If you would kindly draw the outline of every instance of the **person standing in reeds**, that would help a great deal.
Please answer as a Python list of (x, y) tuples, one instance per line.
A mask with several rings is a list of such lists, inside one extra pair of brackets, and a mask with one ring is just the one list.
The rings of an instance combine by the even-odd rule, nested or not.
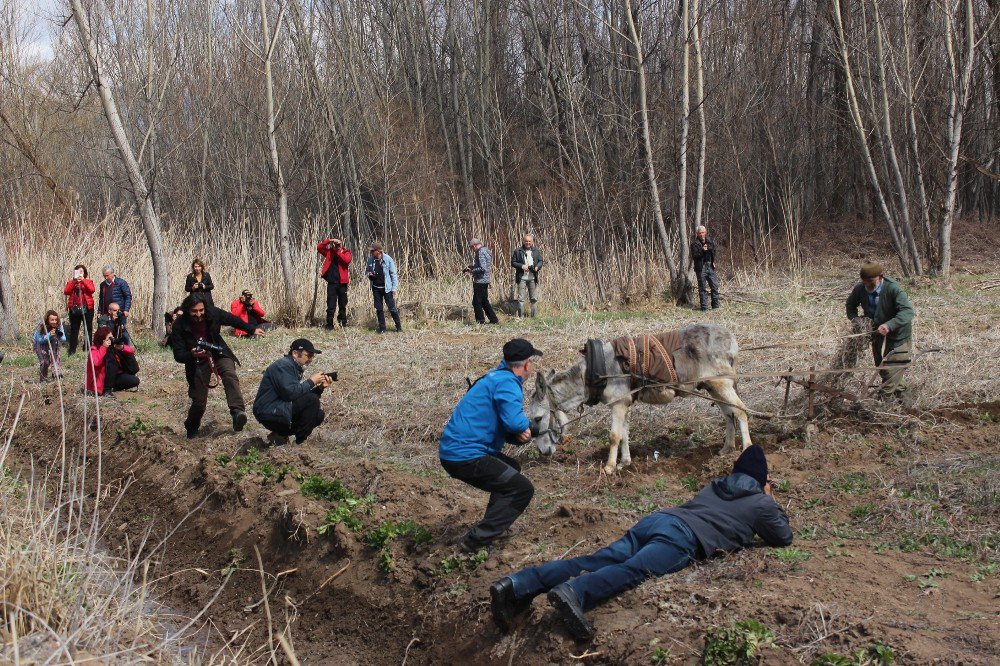
[(93, 296), (96, 290), (94, 282), (89, 279), (86, 265), (79, 264), (74, 267), (73, 277), (65, 284), (64, 293), (67, 298), (67, 304), (70, 326), (68, 355), (73, 355), (76, 350), (80, 332), (81, 324), (85, 323), (84, 332), (84, 337), (89, 339), (93, 329), (93, 321), (95, 308)]
[(526, 291), (530, 302), (530, 316), (534, 318), (537, 314), (537, 285), (539, 272), (542, 268), (543, 260), (540, 250), (534, 246), (534, 237), (530, 233), (524, 236), (522, 246), (515, 249), (512, 255), (511, 265), (515, 268), (515, 284), (517, 288), (518, 308), (518, 317), (524, 317), (524, 302)]
[(192, 263), (192, 272), (186, 277), (185, 286), (185, 291), (189, 293), (196, 293), (202, 295), (205, 303), (209, 306), (214, 306), (213, 298), (211, 293), (214, 287), (210, 274), (206, 272), (206, 264), (201, 258), (195, 258)]
[(696, 236), (691, 245), (691, 253), (698, 286), (700, 305), (702, 311), (708, 311), (709, 290), (711, 294), (711, 306), (714, 310), (719, 307), (719, 286), (715, 261), (715, 245), (713, 240), (709, 237), (705, 226), (698, 226), (696, 230)]
[(472, 238), (469, 243), (474, 254), (473, 263), (463, 269), (463, 273), (470, 273), (473, 279), (473, 296), (472, 303), (477, 323), (485, 324), (488, 317), (490, 324), (499, 324), (499, 321), (489, 301), (489, 288), (491, 280), (491, 271), (493, 260), (490, 250), (477, 238)]
[(113, 331), (107, 327), (100, 327), (94, 334), (86, 370), (86, 390), (97, 395), (113, 396), (114, 391), (120, 391), (138, 387), (140, 381), (137, 375), (139, 366), (135, 360), (135, 350), (127, 344), (114, 345)]
[(317, 244), (317, 252), (325, 258), (321, 271), (321, 276), (327, 283), (327, 304), (325, 329), (333, 330), (333, 320), (336, 313), (339, 324), (343, 327), (347, 327), (347, 314), (349, 275), (348, 267), (352, 260), (352, 253), (345, 248), (342, 240), (335, 238), (326, 238)]
[(33, 335), (33, 349), (39, 360), (39, 378), (42, 383), (50, 380), (50, 370), (52, 370), (52, 379), (63, 377), (60, 362), (60, 348), (66, 341), (65, 331), (58, 314), (54, 310), (49, 310), (36, 328)]
[(395, 294), (399, 286), (399, 280), (395, 262), (392, 257), (384, 252), (381, 243), (374, 242), (369, 245), (369, 257), (366, 264), (366, 272), (371, 285), (378, 324), (377, 333), (381, 334), (387, 332), (384, 309), (387, 304), (397, 332), (402, 332), (401, 321), (395, 299)]

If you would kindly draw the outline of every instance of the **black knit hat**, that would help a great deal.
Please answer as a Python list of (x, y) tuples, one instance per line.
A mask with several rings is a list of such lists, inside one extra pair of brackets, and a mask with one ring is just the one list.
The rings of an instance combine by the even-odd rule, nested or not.
[(768, 477), (768, 467), (765, 455), (763, 450), (760, 446), (755, 444), (745, 449), (734, 464), (733, 469), (733, 473), (742, 473), (752, 477), (759, 482), (762, 488), (767, 483)]

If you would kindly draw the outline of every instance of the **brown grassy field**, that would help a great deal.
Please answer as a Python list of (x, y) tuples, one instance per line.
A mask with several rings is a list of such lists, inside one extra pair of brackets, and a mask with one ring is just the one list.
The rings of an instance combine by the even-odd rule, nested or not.
[[(981, 288), (999, 275), (971, 262), (948, 286), (926, 280), (904, 284), (917, 309), (916, 346), (921, 352), (908, 376), (917, 401), (908, 411), (867, 401), (856, 409), (820, 412), (816, 419), (750, 420), (754, 439), (765, 446), (797, 539), (788, 549), (755, 548), (652, 581), (591, 612), (599, 636), (590, 644), (574, 644), (554, 621), (542, 599), (511, 635), (501, 635), (489, 619), (487, 586), (512, 569), (593, 549), (616, 537), (645, 512), (681, 501), (732, 463), (717, 456), (724, 427), (717, 408), (693, 397), (663, 408), (640, 406), (631, 414), (633, 465), (612, 477), (599, 474), (607, 444), (608, 410), (598, 407), (572, 426), (572, 438), (548, 461), (526, 446), (518, 453), (537, 489), (533, 503), (500, 548), (485, 558), (458, 555), (454, 542), (483, 509), (486, 498), (444, 474), (437, 460), (437, 438), (466, 381), (495, 365), (503, 341), (522, 334), (545, 351), (543, 369), (568, 366), (585, 339), (668, 329), (706, 319), (731, 329), (743, 347), (781, 343), (789, 347), (741, 353), (737, 371), (751, 374), (830, 366), (847, 324), (842, 307), (853, 271), (838, 264), (795, 274), (734, 271), (724, 285), (725, 308), (708, 314), (639, 300), (629, 307), (574, 309), (565, 298), (538, 318), (478, 329), (462, 322), (404, 321), (407, 332), (379, 337), (361, 326), (335, 331), (281, 329), (259, 341), (235, 341), (245, 396), (251, 401), (262, 369), (302, 333), (323, 349), (322, 370), (339, 370), (341, 379), (324, 399), (327, 421), (307, 444), (240, 455), (264, 435), (254, 422), (239, 436), (231, 432), (220, 389), (213, 391), (201, 436), (188, 442), (181, 424), (187, 400), (182, 366), (148, 340), (140, 346), (143, 384), (137, 392), (100, 400), (100, 429), (88, 429), (98, 405), (81, 396), (82, 361), (70, 359), (62, 385), (39, 385), (30, 349), (7, 347), (3, 369), (9, 379), (2, 517), (4, 609), (0, 660), (65, 658), (66, 651), (132, 664), (143, 654), (158, 661), (263, 663), (293, 654), (304, 664), (487, 663), (694, 663), (710, 650), (770, 637), (759, 651), (764, 663), (887, 663), (886, 646), (897, 663), (990, 663), (998, 653), (1000, 410), (992, 360), (1000, 349), (1000, 291)], [(755, 411), (778, 411), (784, 390), (772, 378), (741, 380), (739, 392)], [(54, 580), (74, 582), (54, 589), (36, 583), (11, 606), (13, 584)], [(42, 552), (68, 535), (74, 536), (72, 558)], [(409, 520), (428, 531), (394, 536), (387, 526)], [(28, 544), (36, 559), (12, 567), (10, 554)], [(795, 388), (789, 412), (800, 412), (803, 398)], [(861, 390), (870, 373), (861, 373), (852, 388)], [(18, 426), (10, 426), (22, 395)]]

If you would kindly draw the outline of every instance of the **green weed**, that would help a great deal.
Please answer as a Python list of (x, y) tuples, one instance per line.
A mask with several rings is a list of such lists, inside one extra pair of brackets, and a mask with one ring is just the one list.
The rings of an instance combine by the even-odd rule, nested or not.
[(246, 557), (239, 548), (232, 548), (227, 551), (227, 557), (230, 561), (220, 572), (223, 577), (227, 577), (239, 569), (241, 565), (245, 562)]
[[(334, 502), (350, 499), (358, 499), (356, 495), (345, 486), (337, 478), (329, 481), (318, 475), (304, 476), (298, 475), (297, 479), (300, 484), (300, 493), (306, 497)], [(252, 453), (256, 449), (251, 449)]]
[(1000, 572), (1000, 562), (995, 561), (988, 564), (981, 566), (970, 576), (970, 580), (977, 583), (982, 581), (987, 577), (996, 575), (999, 570)]
[(871, 484), (867, 474), (863, 472), (848, 472), (837, 477), (830, 482), (831, 488), (847, 493), (856, 494), (871, 489)]
[(862, 521), (870, 517), (875, 512), (876, 508), (875, 503), (867, 503), (853, 507), (850, 512), (850, 517), (857, 521)]
[(651, 663), (656, 665), (665, 663), (668, 656), (668, 653), (661, 647), (656, 647), (650, 659)]
[(701, 488), (701, 481), (695, 476), (688, 475), (681, 478), (681, 484), (684, 489), (690, 492), (698, 492)]
[(442, 576), (450, 574), (457, 571), (472, 571), (488, 559), (489, 553), (485, 548), (476, 553), (468, 555), (455, 555), (444, 558), (439, 564), (437, 570), (438, 575)]
[(796, 547), (788, 547), (784, 548), (773, 549), (771, 552), (783, 563), (791, 565), (795, 565), (803, 561), (810, 559), (811, 554)]
[(773, 645), (773, 633), (757, 620), (749, 619), (733, 622), (727, 627), (716, 628), (707, 633), (701, 663), (707, 666), (737, 666), (754, 663), (759, 650)]
[(826, 652), (816, 657), (810, 662), (810, 666), (889, 666), (894, 663), (894, 654), (891, 648), (880, 642), (876, 642), (867, 648), (862, 648), (849, 655), (845, 655), (833, 652)]

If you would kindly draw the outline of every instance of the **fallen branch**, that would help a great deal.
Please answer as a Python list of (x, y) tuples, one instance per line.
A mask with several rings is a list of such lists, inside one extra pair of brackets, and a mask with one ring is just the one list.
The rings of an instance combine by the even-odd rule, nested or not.
[(578, 660), (582, 660), (599, 656), (603, 653), (596, 651), (590, 652), (592, 651), (587, 650), (579, 656), (571, 654), (571, 652), (569, 656), (573, 659)]
[(420, 639), (416, 637), (413, 637), (408, 644), (404, 652), (404, 658), (402, 662), (401, 666), (405, 666), (407, 662), (409, 652), (412, 646), (415, 644), (421, 643)]
[(349, 568), (352, 562), (349, 559), (344, 566), (329, 577), (319, 586), (318, 590), (322, 589), (328, 584), (345, 572)]

